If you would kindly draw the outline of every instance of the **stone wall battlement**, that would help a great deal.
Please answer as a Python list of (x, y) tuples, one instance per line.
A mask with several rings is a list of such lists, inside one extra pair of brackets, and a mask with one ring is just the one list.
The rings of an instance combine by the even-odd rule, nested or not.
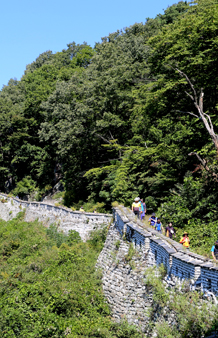
[(51, 224), (56, 224), (64, 233), (68, 233), (70, 229), (78, 232), (83, 240), (87, 239), (90, 232), (91, 231), (102, 224), (109, 224), (112, 219), (112, 215), (108, 214), (82, 212), (78, 211), (74, 211), (68, 208), (57, 206), (42, 202), (34, 202), (24, 201), (14, 197), (7, 195), (3, 193), (0, 193), (0, 199), (3, 201), (0, 201), (0, 218), (1, 218), (7, 221), (15, 217), (22, 210), (26, 209), (25, 217), (25, 221), (32, 221), (36, 219), (42, 222), (47, 226)]
[(204, 292), (212, 292), (218, 295), (218, 267), (213, 261), (208, 259), (205, 257), (192, 252), (184, 247), (176, 241), (172, 240), (153, 229), (145, 226), (142, 222), (135, 217), (132, 212), (123, 206), (113, 208), (114, 218), (114, 226), (122, 237), (126, 237), (127, 241), (132, 242), (136, 250), (146, 252), (145, 257), (147, 267), (148, 266), (157, 266), (163, 263), (166, 268), (169, 281), (172, 280), (177, 280), (178, 282), (182, 282), (186, 280), (190, 280), (190, 288), (193, 290), (198, 289)]

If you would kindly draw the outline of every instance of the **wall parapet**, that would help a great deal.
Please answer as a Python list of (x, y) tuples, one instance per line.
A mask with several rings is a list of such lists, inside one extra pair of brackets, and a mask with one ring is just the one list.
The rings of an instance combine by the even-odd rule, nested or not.
[(126, 238), (127, 241), (132, 242), (137, 250), (147, 250), (146, 257), (147, 266), (156, 266), (161, 264), (165, 265), (167, 272), (167, 278), (170, 280), (176, 280), (181, 283), (186, 280), (190, 282), (190, 287), (192, 290), (199, 289), (204, 292), (212, 292), (218, 295), (218, 266), (211, 260), (203, 256), (190, 251), (191, 250), (185, 248), (179, 243), (159, 233), (155, 230), (149, 227), (145, 227), (143, 223), (135, 217), (133, 213), (128, 209), (122, 206), (112, 208), (115, 222), (114, 226), (119, 232), (121, 236)]
[(87, 239), (91, 231), (102, 224), (109, 224), (111, 221), (113, 216), (111, 214), (93, 213), (88, 212), (74, 211), (68, 208), (59, 206), (55, 206), (47, 203), (41, 202), (35, 202), (24, 201), (12, 196), (0, 192), (0, 199), (2, 199), (2, 202), (0, 202), (0, 218), (1, 218), (7, 221), (15, 217), (22, 210), (26, 209), (25, 218), (26, 221), (32, 221), (36, 219), (43, 222), (46, 226), (52, 224), (56, 224), (60, 230), (61, 230), (65, 233), (69, 233), (69, 230), (74, 230), (78, 232), (83, 240)]
[(0, 193), (0, 197), (7, 199), (12, 200), (16, 203), (23, 206), (25, 208), (34, 208), (41, 209), (39, 208), (50, 210), (48, 211), (53, 211), (57, 213), (62, 213), (66, 215), (69, 214), (73, 217), (76, 218), (81, 218), (93, 220), (98, 221), (98, 220), (102, 221), (103, 218), (104, 222), (105, 222), (109, 223), (112, 218), (112, 214), (94, 213), (88, 212), (74, 211), (66, 207), (56, 206), (42, 202), (32, 202), (24, 201), (12, 196), (2, 193)]

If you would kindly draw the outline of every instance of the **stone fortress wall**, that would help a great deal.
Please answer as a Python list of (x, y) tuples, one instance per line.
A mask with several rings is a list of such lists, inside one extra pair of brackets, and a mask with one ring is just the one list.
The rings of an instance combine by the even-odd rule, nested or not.
[(114, 208), (114, 218), (115, 220), (114, 225), (121, 235), (126, 237), (128, 241), (132, 242), (138, 251), (142, 250), (146, 251), (146, 262), (147, 266), (157, 266), (163, 263), (166, 267), (169, 280), (176, 279), (181, 280), (190, 280), (190, 283), (192, 290), (198, 289), (204, 292), (210, 291), (218, 295), (218, 266), (210, 259), (192, 252), (181, 244), (159, 233), (155, 230), (149, 227), (144, 227), (142, 222), (134, 217), (132, 213), (129, 209), (122, 207)]
[[(130, 210), (122, 206), (114, 208), (114, 227), (119, 233), (121, 237), (125, 236), (129, 242), (132, 242), (137, 250), (145, 253), (147, 267), (163, 263), (167, 269), (169, 278), (177, 278), (181, 280), (189, 279), (191, 281), (192, 289), (208, 290), (218, 294), (218, 267), (211, 260), (186, 249), (180, 244), (158, 233), (153, 229), (145, 226), (141, 221), (136, 218)], [(0, 197), (4, 202), (0, 202), (0, 217), (6, 221), (13, 218), (21, 211), (26, 209), (25, 220), (30, 221), (37, 219), (47, 225), (56, 223), (62, 231), (67, 234), (69, 230), (74, 230), (78, 231), (82, 239), (86, 240), (90, 231), (102, 224), (109, 224), (112, 220), (112, 214), (89, 213), (76, 211), (63, 207), (47, 204), (43, 202), (30, 202), (21, 200), (0, 192)]]
[[(136, 218), (130, 210), (122, 206), (113, 207), (113, 224), (111, 215), (103, 214), (85, 213), (40, 202), (28, 202), (0, 193), (0, 218), (7, 220), (14, 218), (17, 214), (25, 208), (25, 221), (32, 221), (37, 218), (47, 226), (55, 222), (66, 234), (70, 229), (78, 231), (83, 241), (88, 238), (90, 231), (104, 223), (110, 225), (104, 247), (98, 258), (96, 266), (102, 270), (102, 283), (105, 296), (111, 308), (114, 319), (118, 321), (126, 318), (129, 323), (133, 323), (149, 336), (154, 337), (156, 332), (152, 329), (150, 313), (153, 313), (152, 322), (160, 321), (161, 316), (171, 325), (176, 325), (176, 318), (174, 313), (166, 308), (159, 315), (159, 308), (155, 309), (152, 290), (146, 285), (145, 280), (146, 268), (163, 264), (166, 268), (167, 274), (163, 281), (167, 289), (171, 287), (179, 287), (184, 281), (191, 290), (198, 290), (203, 292), (207, 299), (211, 298), (217, 303), (216, 296), (218, 292), (218, 268), (211, 260), (187, 250), (180, 244), (160, 234), (153, 229), (145, 226), (141, 221)], [(131, 242), (136, 252), (130, 262), (126, 260)]]
[[(166, 268), (167, 273), (163, 280), (166, 290), (173, 288), (180, 290), (185, 285), (186, 290), (196, 290), (203, 291), (206, 301), (218, 302), (215, 296), (218, 292), (218, 267), (211, 261), (204, 257), (194, 253), (186, 249), (180, 244), (168, 238), (149, 227), (145, 227), (144, 223), (137, 219), (130, 210), (122, 206), (113, 207), (114, 217), (114, 221), (110, 226), (104, 246), (100, 254), (96, 265), (102, 272), (102, 285), (104, 294), (110, 306), (114, 319), (118, 322), (125, 318), (129, 323), (133, 323), (137, 326), (150, 337), (155, 337), (155, 323), (163, 320), (167, 321), (170, 326), (176, 325), (176, 314), (171, 310), (166, 307), (161, 309), (153, 300), (153, 291), (146, 283), (146, 270), (150, 267), (159, 265), (162, 263)], [(136, 250), (130, 262), (125, 258), (128, 256), (131, 242)]]
[(67, 208), (44, 203), (45, 202), (34, 202), (24, 201), (17, 198), (12, 197), (3, 193), (0, 193), (0, 218), (7, 221), (15, 217), (22, 210), (26, 209), (25, 216), (24, 220), (28, 222), (37, 219), (47, 226), (54, 224), (58, 225), (59, 229), (67, 234), (70, 230), (74, 230), (78, 232), (83, 240), (87, 240), (90, 232), (94, 229), (102, 224), (109, 224), (112, 219), (112, 215), (108, 214), (94, 213), (89, 213), (77, 211), (72, 211), (71, 209)]
[(114, 226), (118, 231), (121, 236), (125, 236), (128, 241), (132, 242), (137, 250), (146, 252), (146, 262), (147, 266), (157, 266), (163, 263), (166, 268), (169, 281), (175, 279), (182, 281), (183, 280), (190, 280), (190, 286), (192, 290), (198, 289), (204, 292), (210, 291), (218, 295), (218, 266), (210, 259), (192, 252), (181, 244), (159, 233), (150, 227), (145, 227), (143, 223), (135, 217), (131, 211), (124, 207), (120, 206), (119, 208), (114, 208)]

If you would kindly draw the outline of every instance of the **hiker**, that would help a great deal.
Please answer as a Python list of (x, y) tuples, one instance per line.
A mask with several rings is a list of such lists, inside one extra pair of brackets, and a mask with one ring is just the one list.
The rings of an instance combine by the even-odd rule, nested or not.
[(212, 247), (211, 250), (212, 255), (213, 259), (217, 261), (218, 259), (218, 241), (216, 241)]
[(149, 219), (150, 224), (153, 228), (155, 225), (157, 220), (155, 216), (155, 213), (152, 213), (152, 215)]
[(155, 226), (156, 230), (160, 233), (162, 233), (163, 228), (162, 225), (160, 218), (157, 218), (157, 220), (155, 224)]
[(97, 213), (96, 209), (94, 209), (93, 213)]
[(81, 212), (85, 212), (83, 206), (81, 206), (79, 211)]
[(135, 215), (137, 215), (138, 219), (141, 212), (142, 214), (141, 202), (139, 197), (136, 197), (134, 200), (133, 204), (132, 205), (132, 210)]
[(184, 247), (189, 248), (190, 242), (188, 235), (188, 234), (189, 233), (185, 232), (184, 231), (183, 236), (182, 238), (181, 236), (180, 243), (183, 244)]
[(143, 203), (143, 199), (141, 199), (141, 203), (142, 211), (141, 216), (141, 220), (143, 220), (145, 216), (146, 210), (146, 205), (144, 201)]
[(167, 227), (166, 226), (165, 232), (165, 236), (169, 237), (171, 240), (173, 236), (176, 237), (175, 230), (172, 225), (172, 223), (171, 221)]

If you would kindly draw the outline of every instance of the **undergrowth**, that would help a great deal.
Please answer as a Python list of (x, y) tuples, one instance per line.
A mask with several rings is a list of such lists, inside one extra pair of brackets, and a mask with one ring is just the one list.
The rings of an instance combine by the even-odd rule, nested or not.
[(57, 227), (51, 226), (48, 230), (38, 222), (27, 223), (23, 221), (24, 213), (20, 213), (16, 218), (8, 222), (0, 220), (0, 327), (1, 337), (9, 338), (20, 337), (24, 338), (35, 337), (66, 337), (70, 338), (81, 337), (123, 338), (128, 337), (138, 338), (142, 336), (134, 326), (129, 326), (125, 321), (121, 324), (116, 324), (111, 321), (110, 311), (103, 295), (101, 285), (101, 275), (95, 268), (96, 260), (103, 245), (107, 231), (105, 227), (93, 232), (88, 242), (82, 242), (78, 234), (72, 231), (69, 236), (57, 232)]
[[(155, 329), (158, 338), (166, 337), (167, 338), (200, 338), (205, 336), (209, 332), (217, 326), (217, 317), (218, 313), (217, 306), (208, 301), (206, 302), (201, 293), (187, 291), (186, 283), (185, 281), (181, 290), (179, 286), (171, 289), (167, 290), (165, 284), (163, 284), (163, 278), (165, 269), (162, 264), (159, 269), (153, 268), (147, 268), (145, 276), (146, 276), (145, 283), (148, 288), (152, 289), (153, 299), (152, 311), (150, 313), (150, 317), (152, 321), (155, 311), (159, 311), (159, 318), (161, 315), (165, 318), (157, 321), (155, 325)], [(169, 325), (168, 320), (169, 318), (173, 325)]]

